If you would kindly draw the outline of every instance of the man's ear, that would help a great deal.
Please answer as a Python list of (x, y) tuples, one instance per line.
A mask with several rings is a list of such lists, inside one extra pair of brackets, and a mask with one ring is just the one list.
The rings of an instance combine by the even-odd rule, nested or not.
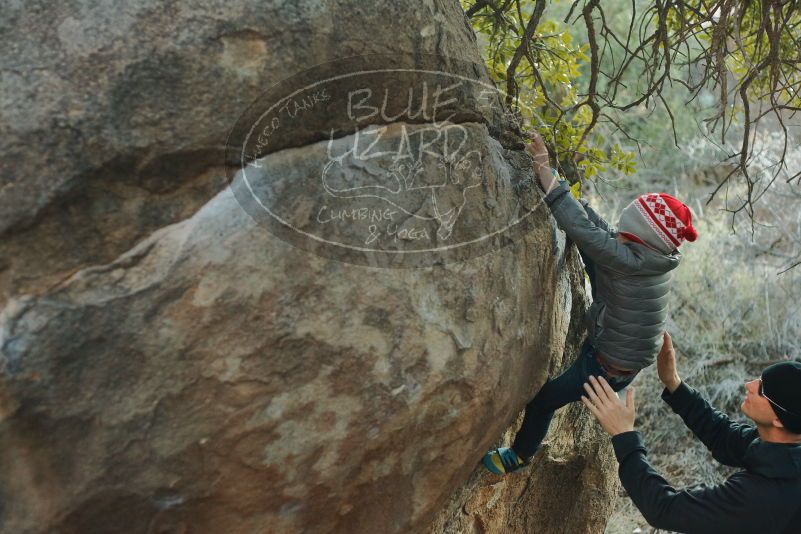
[(784, 425), (783, 424), (778, 418), (774, 417), (772, 423), (773, 426), (779, 428), (784, 429)]

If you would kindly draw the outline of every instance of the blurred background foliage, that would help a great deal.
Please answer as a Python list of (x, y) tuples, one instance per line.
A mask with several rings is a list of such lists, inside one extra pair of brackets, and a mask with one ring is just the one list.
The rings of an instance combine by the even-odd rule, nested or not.
[[(599, 178), (611, 174), (619, 178), (633, 175), (637, 169), (650, 174), (657, 163), (687, 171), (687, 166), (665, 156), (668, 145), (678, 151), (702, 136), (707, 154), (694, 154), (719, 163), (721, 175), (709, 198), (724, 192), (724, 209), (752, 216), (755, 202), (778, 180), (799, 184), (801, 169), (791, 169), (786, 162), (788, 151), (797, 141), (793, 117), (801, 108), (801, 5), (779, 0), (604, 0), (460, 0), (470, 22), (479, 37), (490, 74), (505, 93), (507, 105), (519, 113), (523, 130), (536, 129), (543, 135), (562, 173), (572, 181)], [(774, 160), (758, 166), (757, 136), (764, 129), (783, 132), (783, 145)]]

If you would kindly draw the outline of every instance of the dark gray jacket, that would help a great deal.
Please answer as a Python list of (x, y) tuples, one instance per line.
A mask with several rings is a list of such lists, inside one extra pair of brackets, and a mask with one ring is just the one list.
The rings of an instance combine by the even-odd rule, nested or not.
[(726, 415), (714, 409), (693, 389), (683, 383), (671, 394), (665, 389), (662, 397), (683, 420), (687, 426), (706, 446), (716, 460), (725, 465), (742, 468), (721, 484), (681, 490), (674, 488), (649, 465), (640, 433), (632, 431), (616, 435), (612, 440), (619, 466), (619, 477), (624, 488), (650, 525), (659, 529), (694, 534), (736, 534), (740, 533), (781, 534), (798, 534), (801, 530), (801, 445), (762, 442), (755, 427), (730, 421)]
[(681, 262), (681, 254), (677, 251), (667, 255), (649, 247), (633, 242), (621, 243), (616, 239), (617, 233), (585, 203), (580, 203), (571, 195), (566, 184), (561, 184), (544, 198), (559, 226), (579, 248), (595, 265), (595, 298), (585, 317), (590, 342), (612, 364), (623, 369), (642, 369), (653, 363), (660, 348), (668, 310), (668, 302), (672, 271)]

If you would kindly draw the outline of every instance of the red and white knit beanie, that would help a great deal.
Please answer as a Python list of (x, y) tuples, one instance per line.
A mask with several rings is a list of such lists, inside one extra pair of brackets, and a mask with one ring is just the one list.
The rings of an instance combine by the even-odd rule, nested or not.
[(663, 193), (647, 193), (637, 198), (626, 207), (621, 214), (618, 226), (619, 233), (624, 236), (637, 241), (641, 241), (667, 254), (678, 248), (686, 240), (692, 242), (696, 240), (698, 235), (692, 224), (692, 213), (689, 207), (670, 195)]

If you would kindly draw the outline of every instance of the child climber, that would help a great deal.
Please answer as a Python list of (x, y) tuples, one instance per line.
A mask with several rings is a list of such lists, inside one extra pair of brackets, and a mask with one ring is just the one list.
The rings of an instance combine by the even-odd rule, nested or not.
[(672, 196), (662, 193), (651, 193), (640, 196), (625, 208), (620, 216), (617, 233), (584, 201), (577, 201), (564, 183), (560, 183), (550, 169), (548, 153), (541, 136), (535, 134), (527, 148), (533, 159), (534, 170), (545, 193), (545, 200), (559, 226), (578, 247), (590, 281), (593, 301), (585, 317), (588, 332), (577, 359), (563, 374), (548, 381), (526, 407), (524, 419), (511, 447), (496, 448), (484, 455), (483, 464), (488, 470), (499, 475), (513, 472), (527, 465), (545, 437), (555, 410), (580, 399), (584, 393), (583, 386), (590, 376), (603, 376), (616, 392), (629, 385), (639, 371), (653, 363), (662, 343), (666, 318), (671, 271), (679, 265), (682, 256), (677, 250), (684, 240), (694, 242), (698, 235), (693, 227), (690, 209)]

